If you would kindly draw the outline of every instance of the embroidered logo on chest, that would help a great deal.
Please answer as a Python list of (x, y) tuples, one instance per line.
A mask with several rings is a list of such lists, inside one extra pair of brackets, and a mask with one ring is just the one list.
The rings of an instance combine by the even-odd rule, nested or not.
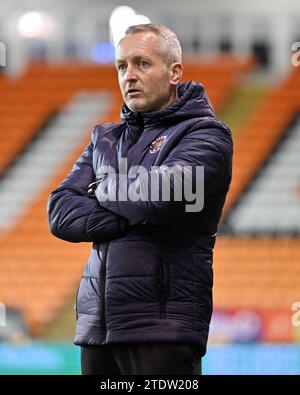
[(151, 143), (149, 150), (150, 153), (152, 154), (158, 151), (159, 151), (162, 146), (166, 141), (167, 140), (167, 136), (160, 136)]

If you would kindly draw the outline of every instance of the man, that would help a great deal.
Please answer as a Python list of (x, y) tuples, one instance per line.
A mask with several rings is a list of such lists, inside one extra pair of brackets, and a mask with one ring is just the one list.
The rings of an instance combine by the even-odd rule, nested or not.
[[(179, 83), (183, 72), (180, 43), (172, 31), (162, 25), (146, 24), (129, 27), (117, 48), (116, 62), (119, 84), (124, 100), (122, 111), (122, 122), (95, 126), (91, 141), (65, 180), (50, 196), (48, 210), (51, 231), (57, 237), (72, 242), (93, 242), (91, 253), (79, 286), (76, 307), (77, 322), (75, 344), (81, 346), (82, 374), (201, 374), (201, 357), (205, 354), (212, 309), (212, 259), (217, 227), (231, 178), (232, 141), (229, 129), (215, 117), (202, 85), (193, 82)], [(204, 196), (204, 204), (198, 203), (195, 191)], [(178, 198), (185, 186), (191, 192)], [(167, 184), (169, 188), (169, 199), (164, 198)]]

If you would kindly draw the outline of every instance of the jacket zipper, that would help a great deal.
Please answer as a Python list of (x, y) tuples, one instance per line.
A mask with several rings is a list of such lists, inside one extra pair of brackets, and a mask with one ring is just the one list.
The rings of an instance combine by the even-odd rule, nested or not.
[(103, 255), (100, 273), (100, 296), (101, 316), (101, 328), (103, 329), (104, 333), (101, 340), (101, 344), (105, 344), (106, 342), (107, 328), (106, 324), (105, 309), (105, 298), (106, 278), (106, 267), (108, 248), (109, 246), (109, 242), (108, 242), (104, 244), (103, 251)]
[[(100, 294), (101, 316), (101, 326), (104, 332), (104, 333), (101, 340), (101, 344), (105, 344), (106, 342), (107, 328), (106, 324), (105, 309), (105, 299), (106, 277), (106, 271), (107, 255), (109, 244), (109, 242), (108, 242), (104, 244), (103, 251), (103, 255), (101, 268), (100, 273)], [(134, 145), (138, 141), (140, 137), (139, 133), (138, 132), (132, 144), (127, 147), (127, 148), (123, 154), (125, 156), (133, 144)], [(139, 132), (141, 129), (143, 128), (139, 128)]]
[(137, 129), (136, 134), (132, 140), (129, 145), (128, 145), (123, 153), (123, 157), (127, 157), (127, 154), (130, 149), (136, 144), (137, 144), (141, 137), (141, 133), (142, 134), (144, 130), (144, 126), (142, 125), (141, 124), (138, 128), (138, 131)]

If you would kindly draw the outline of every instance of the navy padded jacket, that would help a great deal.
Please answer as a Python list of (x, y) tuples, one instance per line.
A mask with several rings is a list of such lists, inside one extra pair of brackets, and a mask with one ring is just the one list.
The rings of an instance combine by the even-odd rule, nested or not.
[[(93, 131), (91, 141), (67, 177), (57, 189), (51, 193), (48, 204), (48, 216), (50, 229), (55, 236), (70, 242), (93, 242), (91, 252), (80, 282), (76, 303), (76, 333), (74, 343), (78, 345), (95, 345), (130, 342), (185, 342), (197, 344), (205, 355), (212, 310), (213, 264), (213, 252), (218, 224), (231, 179), (232, 165), (232, 140), (230, 131), (224, 123), (216, 118), (202, 85), (191, 81), (178, 85), (178, 100), (163, 110), (149, 113), (133, 113), (124, 104), (121, 112), (122, 122), (97, 125)], [(156, 165), (159, 169), (176, 166), (204, 166), (204, 208), (197, 212), (187, 212), (183, 201), (170, 200), (124, 201), (103, 201), (104, 190), (101, 182), (97, 189), (95, 198), (87, 195), (89, 184), (104, 177), (100, 170), (109, 165), (120, 175), (120, 159), (126, 157), (128, 168), (139, 164), (149, 171)], [(144, 176), (130, 179), (127, 187), (140, 187), (145, 180)], [(133, 226), (128, 226), (128, 219), (139, 223)], [(105, 194), (112, 184), (107, 181)], [(194, 170), (191, 181), (196, 182)]]

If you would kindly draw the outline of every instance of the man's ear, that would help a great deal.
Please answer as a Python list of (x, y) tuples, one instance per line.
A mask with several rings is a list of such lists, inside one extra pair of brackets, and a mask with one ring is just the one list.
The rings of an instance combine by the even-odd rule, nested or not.
[(170, 73), (171, 77), (170, 82), (171, 85), (177, 85), (180, 81), (183, 74), (183, 66), (181, 63), (177, 62), (178, 63), (173, 63), (170, 67)]

